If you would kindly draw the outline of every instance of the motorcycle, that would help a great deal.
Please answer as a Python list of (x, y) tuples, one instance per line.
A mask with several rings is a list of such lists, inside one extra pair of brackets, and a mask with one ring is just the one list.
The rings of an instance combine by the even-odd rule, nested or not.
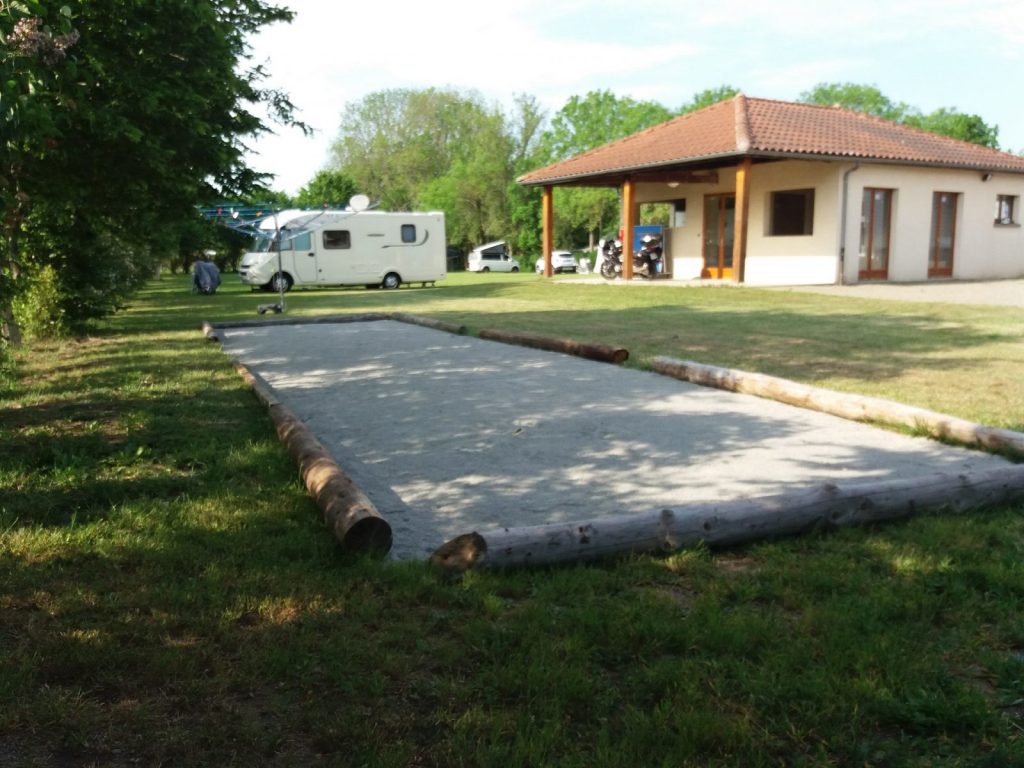
[(619, 239), (609, 238), (604, 240), (601, 245), (602, 257), (600, 267), (600, 274), (607, 279), (613, 279), (621, 273), (622, 269), (621, 257), (622, 253), (622, 243)]
[(645, 234), (641, 241), (641, 247), (634, 257), (634, 273), (649, 278), (660, 272), (661, 262), (663, 255), (663, 243), (661, 234)]
[[(654, 234), (647, 234), (642, 238), (641, 247), (633, 256), (633, 272), (634, 276), (650, 279), (660, 271), (659, 266), (663, 256), (662, 236)], [(623, 249), (621, 240), (608, 238), (601, 245), (603, 257), (601, 262), (600, 273), (605, 279), (614, 279), (622, 273), (622, 255)]]

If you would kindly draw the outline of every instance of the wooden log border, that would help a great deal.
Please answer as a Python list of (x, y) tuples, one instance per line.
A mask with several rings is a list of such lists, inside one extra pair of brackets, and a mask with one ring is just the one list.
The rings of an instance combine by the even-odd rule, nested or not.
[(595, 361), (621, 364), (629, 358), (628, 349), (573, 340), (534, 334), (488, 329), (484, 329), (479, 332), (479, 338), (578, 356)]
[[(263, 378), (235, 359), (232, 364), (267, 409), (278, 436), (297, 465), (307, 490), (342, 549), (349, 552), (363, 552), (383, 556), (390, 551), (393, 542), (392, 529), (368, 497), (342, 469), (304, 423), (279, 400), (268, 383)], [(460, 335), (466, 334), (466, 326), (405, 313), (361, 313), (349, 315), (231, 321), (219, 323), (202, 322), (202, 330), (207, 340), (222, 342), (220, 331), (227, 329), (316, 324), (370, 322), (391, 319)]]
[(390, 551), (392, 544), (392, 530), (371, 501), (341, 469), (330, 454), (316, 439), (306, 425), (278, 400), (265, 380), (236, 359), (232, 364), (267, 409), (279, 437), (298, 466), (303, 482), (323, 516), (325, 522), (344, 551), (384, 556)]
[(456, 574), (472, 569), (542, 566), (638, 553), (668, 553), (702, 542), (716, 548), (843, 526), (864, 525), (898, 519), (925, 512), (960, 511), (1024, 499), (1024, 465), (1010, 465), (969, 474), (935, 474), (928, 477), (841, 485), (829, 483), (769, 496), (713, 502), (580, 522), (502, 529), (461, 535), (440, 546), (429, 559), (432, 565), (446, 572)]
[[(336, 316), (325, 316), (306, 318), (279, 318), (260, 320), (246, 320), (217, 323), (203, 322), (202, 329), (208, 340), (221, 341), (219, 331), (223, 329), (312, 324), (368, 322), (383, 320), (391, 320), (417, 325), (458, 335), (467, 335), (467, 326), (432, 318), (399, 312), (385, 313), (370, 313)], [(629, 350), (624, 348), (536, 334), (513, 332), (494, 329), (481, 329), (478, 335), (482, 339), (573, 355), (596, 361), (622, 365), (629, 357)]]
[(856, 421), (869, 422), (907, 427), (936, 439), (1008, 454), (1024, 457), (1024, 433), (982, 425), (952, 416), (883, 399), (833, 391), (767, 375), (713, 366), (667, 357), (656, 357), (652, 367), (658, 373), (696, 384), (762, 397)]
[[(385, 555), (392, 547), (392, 530), (370, 500), (342, 470), (305, 425), (276, 396), (267, 382), (236, 359), (233, 365), (267, 409), (278, 435), (297, 464), (307, 489), (342, 548), (347, 551), (368, 552)], [(436, 319), (405, 313), (364, 313), (351, 315), (230, 321), (218, 323), (202, 322), (202, 331), (209, 341), (223, 342), (220, 330), (308, 324), (370, 322), (382, 320), (394, 320), (460, 335), (468, 333), (465, 326)], [(481, 338), (580, 356), (588, 359), (619, 364), (629, 358), (627, 349), (529, 334), (519, 334), (487, 329), (480, 331)]]

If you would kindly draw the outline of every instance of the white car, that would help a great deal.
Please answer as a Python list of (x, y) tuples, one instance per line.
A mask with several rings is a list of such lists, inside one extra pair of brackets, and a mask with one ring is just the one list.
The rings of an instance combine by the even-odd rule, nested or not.
[(506, 243), (502, 241), (497, 241), (479, 246), (471, 251), (467, 260), (467, 270), (477, 272), (488, 272), (492, 271), (509, 272), (520, 272), (519, 263), (509, 255)]
[[(576, 259), (572, 252), (564, 250), (552, 251), (551, 257), (552, 273), (571, 272), (576, 272), (578, 269), (578, 264)], [(544, 259), (542, 255), (537, 261), (535, 266), (535, 270), (538, 274), (544, 272)]]

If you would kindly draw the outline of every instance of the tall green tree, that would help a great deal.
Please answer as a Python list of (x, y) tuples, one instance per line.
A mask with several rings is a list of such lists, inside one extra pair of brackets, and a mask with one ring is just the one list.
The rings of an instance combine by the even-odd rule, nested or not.
[(373, 93), (358, 102), (346, 106), (334, 149), (334, 166), (352, 178), (360, 190), (389, 210), (436, 209), (445, 211), (449, 242), (465, 247), (489, 239), (510, 239), (511, 225), (507, 192), (515, 171), (516, 158), (529, 151), (529, 134), (536, 129), (529, 111), (523, 111), (520, 123), (510, 119), (498, 108), (485, 104), (478, 94), (431, 88), (422, 90), (397, 89)]
[(515, 97), (513, 110), (508, 121), (513, 155), (511, 160), (512, 176), (506, 185), (506, 196), (508, 201), (510, 233), (507, 237), (516, 253), (539, 253), (541, 248), (540, 216), (541, 206), (541, 191), (532, 187), (524, 187), (515, 182), (515, 178), (543, 164), (540, 155), (540, 142), (547, 115), (534, 96), (520, 94)]
[[(583, 97), (573, 96), (553, 118), (540, 143), (540, 154), (546, 163), (553, 163), (634, 133), (667, 120), (674, 116), (670, 110), (656, 102), (635, 100), (629, 97), (619, 97), (607, 90), (589, 92)], [(618, 228), (619, 206), (617, 193), (613, 190), (596, 188), (562, 189), (555, 207), (554, 236), (557, 247), (573, 248), (593, 244), (598, 237)]]
[(25, 0), (0, 4), (0, 102), (0, 212), (2, 216), (1, 267), (4, 283), (0, 304), (10, 340), (16, 337), (7, 309), (14, 294), (30, 288), (32, 271), (48, 266), (57, 274), (68, 321), (77, 325), (115, 309), (177, 241), (176, 227), (194, 214), (194, 204), (203, 200), (238, 196), (256, 187), (262, 179), (244, 161), (244, 140), (266, 129), (254, 108), (262, 103), (275, 121), (294, 123), (292, 106), (284, 94), (262, 87), (265, 71), (249, 62), (247, 38), (267, 23), (290, 20), (291, 12), (256, 0), (79, 0), (58, 8), (52, 3)]
[(542, 143), (548, 162), (556, 162), (670, 119), (674, 114), (664, 106), (652, 101), (638, 101), (628, 97), (620, 97), (608, 90), (590, 91), (582, 97), (573, 95), (552, 119), (550, 128), (545, 132)]
[(353, 179), (361, 191), (389, 210), (407, 210), (416, 206), (418, 193), (423, 186), (446, 173), (456, 159), (462, 156), (472, 140), (487, 112), (479, 96), (462, 94), (453, 90), (432, 88), (423, 90), (395, 89), (376, 92), (345, 106), (338, 139), (333, 146), (335, 166)]

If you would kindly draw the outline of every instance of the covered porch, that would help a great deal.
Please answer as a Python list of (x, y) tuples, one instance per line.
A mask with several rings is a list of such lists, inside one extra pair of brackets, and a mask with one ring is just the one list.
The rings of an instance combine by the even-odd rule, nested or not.
[(747, 156), (736, 165), (725, 168), (671, 168), (609, 175), (601, 178), (542, 185), (542, 248), (545, 277), (552, 276), (551, 257), (554, 246), (555, 187), (581, 186), (614, 188), (619, 192), (622, 239), (624, 246), (622, 265), (624, 280), (634, 280), (633, 260), (630, 251), (636, 229), (640, 224), (640, 206), (644, 203), (665, 203), (672, 207), (665, 242), (665, 269), (660, 277), (669, 278), (676, 276), (674, 255), (682, 255), (674, 233), (684, 228), (688, 213), (688, 202), (697, 188), (702, 203), (699, 207), (689, 204), (689, 215), (700, 214), (700, 258), (702, 263), (699, 278), (744, 282), (750, 214), (750, 176), (754, 158)]

